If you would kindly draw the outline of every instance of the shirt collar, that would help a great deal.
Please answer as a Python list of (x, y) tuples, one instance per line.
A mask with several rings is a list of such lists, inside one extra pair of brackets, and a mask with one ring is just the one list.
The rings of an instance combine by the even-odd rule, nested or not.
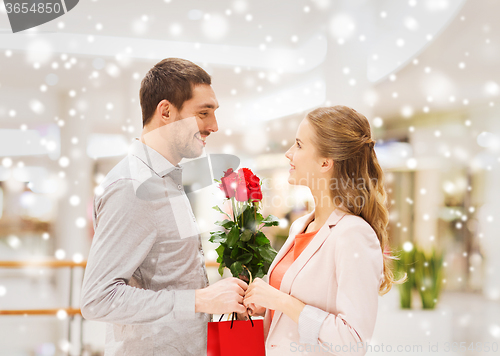
[(182, 167), (178, 165), (176, 167), (158, 152), (152, 148), (143, 143), (140, 139), (136, 137), (133, 141), (128, 153), (138, 158), (159, 176), (162, 177), (174, 171), (178, 170), (182, 170)]

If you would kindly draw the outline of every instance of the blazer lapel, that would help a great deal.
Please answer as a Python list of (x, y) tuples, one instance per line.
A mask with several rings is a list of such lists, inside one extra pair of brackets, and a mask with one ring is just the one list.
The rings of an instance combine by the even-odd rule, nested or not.
[[(347, 214), (338, 208), (331, 213), (331, 214), (324, 225), (320, 229), (307, 246), (285, 273), (281, 282), (280, 291), (289, 294), (294, 280), (300, 271), (329, 236), (331, 227), (334, 226)], [(270, 272), (275, 266), (284, 256), (295, 239), (296, 235), (304, 230), (305, 226), (313, 220), (315, 215), (315, 210), (313, 212), (301, 218), (304, 219), (297, 224), (297, 228), (290, 232), (289, 238), (278, 254), (269, 270)], [(282, 315), (281, 311), (276, 310), (269, 331), (268, 335), (271, 334), (279, 319)]]
[(289, 230), (289, 237), (279, 251), (277, 255), (273, 261), (268, 271), (268, 276), (270, 276), (272, 271), (279, 261), (284, 257), (286, 253), (294, 242), (295, 237), (298, 233), (303, 231), (306, 225), (312, 221), (314, 217), (314, 211), (310, 213), (303, 216), (298, 219), (294, 225), (293, 230)]
[[(337, 209), (331, 213), (331, 214), (324, 225), (320, 229), (297, 259), (292, 264), (283, 277), (280, 290), (290, 295), (290, 291), (293, 281), (299, 272), (305, 265), (313, 255), (321, 246), (329, 235), (331, 227), (334, 226), (347, 214)], [(314, 211), (310, 219), (314, 218)], [(302, 229), (306, 226), (304, 225)]]

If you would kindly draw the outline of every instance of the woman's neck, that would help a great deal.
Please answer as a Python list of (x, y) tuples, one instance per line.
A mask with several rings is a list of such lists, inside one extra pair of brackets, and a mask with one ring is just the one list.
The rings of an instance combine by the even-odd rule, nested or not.
[(322, 225), (324, 225), (331, 214), (336, 208), (331, 197), (329, 190), (325, 189), (311, 189), (311, 192), (314, 198), (315, 212), (314, 221), (310, 224), (314, 224), (313, 230), (319, 229)]

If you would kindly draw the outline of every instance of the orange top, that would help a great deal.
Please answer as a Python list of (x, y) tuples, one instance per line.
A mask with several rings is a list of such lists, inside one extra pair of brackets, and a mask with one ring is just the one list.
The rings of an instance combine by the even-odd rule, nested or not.
[[(301, 233), (296, 235), (295, 239), (290, 248), (284, 256), (276, 265), (272, 271), (269, 277), (269, 284), (273, 287), (279, 290), (280, 288), (283, 276), (291, 265), (298, 257), (307, 246), (319, 230), (307, 233)], [(271, 310), (271, 320), (274, 316), (274, 310)]]

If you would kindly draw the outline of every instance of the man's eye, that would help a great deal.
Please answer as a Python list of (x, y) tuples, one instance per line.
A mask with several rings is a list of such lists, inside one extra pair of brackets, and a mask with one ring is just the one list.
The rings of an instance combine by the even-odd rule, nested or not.
[(208, 112), (202, 112), (204, 113), (200, 113), (200, 115), (207, 116), (208, 114)]

